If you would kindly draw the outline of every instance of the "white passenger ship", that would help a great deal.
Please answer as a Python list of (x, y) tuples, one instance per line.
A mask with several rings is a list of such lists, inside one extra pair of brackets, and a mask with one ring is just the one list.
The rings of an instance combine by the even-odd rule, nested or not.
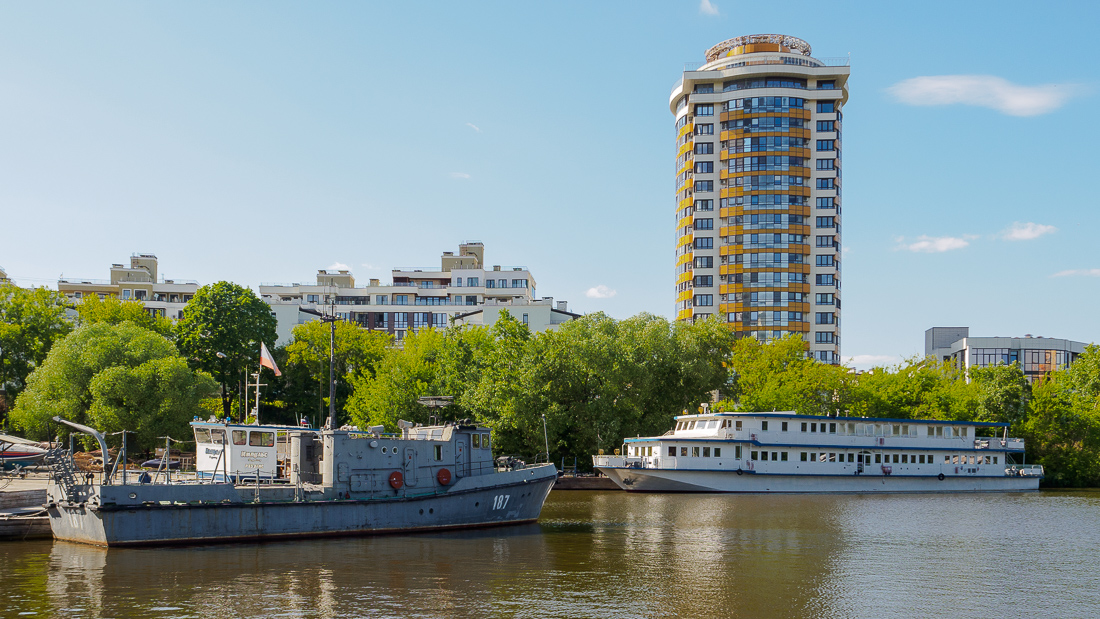
[[(998, 423), (806, 416), (788, 412), (755, 413), (731, 412), (677, 416), (674, 429), (661, 436), (626, 439), (621, 454), (593, 456), (595, 468), (626, 490), (649, 492), (964, 492), (1036, 490), (1044, 472), (1040, 465), (1024, 465), (1024, 440), (1007, 437), (1008, 424)], [(977, 437), (978, 429), (1002, 436)]]

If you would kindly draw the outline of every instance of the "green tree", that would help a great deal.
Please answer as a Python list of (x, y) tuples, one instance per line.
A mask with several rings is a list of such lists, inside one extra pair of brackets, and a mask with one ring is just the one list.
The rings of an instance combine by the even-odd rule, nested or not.
[(223, 386), (221, 394), (224, 416), (230, 417), (237, 394), (225, 385), (235, 383), (247, 370), (259, 367), (260, 342), (267, 344), (269, 349), (274, 348), (277, 323), (268, 305), (256, 296), (252, 290), (229, 282), (223, 281), (201, 287), (183, 309), (184, 316), (177, 324), (177, 341), (180, 350), (194, 368), (199, 368), (218, 378)]
[(966, 375), (950, 365), (931, 358), (920, 358), (914, 357), (892, 368), (876, 368), (860, 374), (849, 401), (848, 415), (857, 416), (901, 419), (916, 418), (954, 420), (974, 420), (978, 407), (976, 387), (966, 381)]
[[(349, 322), (335, 322), (334, 374), (336, 382), (336, 408), (338, 415), (343, 414), (354, 383), (360, 378), (373, 379), (376, 364), (384, 357), (392, 342), (391, 336), (385, 333), (369, 331)], [(319, 409), (308, 405), (298, 413), (304, 416), (316, 411), (322, 417), (327, 417), (327, 402), (329, 394), (330, 325), (319, 321), (313, 321), (293, 327), (294, 340), (287, 347), (287, 370), (298, 369), (303, 371), (287, 375), (302, 383), (299, 390), (302, 394), (313, 393), (320, 397), (310, 399), (319, 404)]]
[(1028, 405), (1031, 395), (1031, 386), (1018, 363), (1007, 365), (997, 365), (984, 368), (971, 368), (969, 372), (977, 402), (974, 420), (986, 422), (996, 422), (1009, 423), (1016, 427), (1021, 426), (1028, 416)]
[[(791, 410), (804, 415), (836, 414), (848, 408), (855, 383), (854, 375), (846, 368), (820, 363), (806, 356), (804, 340), (798, 335), (790, 335), (764, 345), (754, 338), (741, 338), (734, 343), (730, 363), (734, 373), (731, 392), (735, 399), (734, 404), (739, 410), (754, 411), (776, 411)], [(730, 403), (723, 403), (724, 408), (730, 407)]]
[(46, 439), (49, 420), (55, 415), (109, 432), (127, 429), (138, 433), (132, 446), (146, 448), (153, 446), (155, 437), (167, 434), (182, 438), (188, 434), (187, 423), (198, 411), (200, 400), (214, 392), (217, 386), (208, 374), (191, 370), (171, 341), (158, 334), (129, 322), (116, 325), (98, 323), (80, 327), (54, 346), (46, 360), (29, 378), (28, 387), (19, 397), (11, 414), (13, 425), (35, 438)]
[(5, 388), (12, 402), (25, 388), (29, 375), (44, 362), (53, 344), (71, 331), (73, 326), (65, 316), (66, 302), (63, 296), (45, 288), (24, 289), (9, 283), (0, 283), (0, 386)]
[(374, 366), (374, 377), (367, 373), (352, 376), (353, 393), (347, 404), (347, 412), (352, 422), (361, 427), (373, 425), (383, 425), (390, 431), (396, 430), (398, 419), (420, 422), (427, 422), (428, 411), (417, 403), (418, 398), (427, 395), (454, 395), (439, 392), (443, 382), (443, 373), (439, 371), (439, 360), (444, 340), (444, 332), (428, 327), (404, 338), (402, 348), (390, 348)]
[(149, 329), (163, 336), (170, 338), (174, 337), (174, 331), (172, 321), (162, 316), (155, 316), (149, 313), (141, 302), (135, 301), (122, 301), (114, 297), (108, 297), (102, 300), (96, 295), (88, 295), (76, 306), (79, 324), (83, 325), (100, 323), (117, 324), (128, 321), (139, 326)]

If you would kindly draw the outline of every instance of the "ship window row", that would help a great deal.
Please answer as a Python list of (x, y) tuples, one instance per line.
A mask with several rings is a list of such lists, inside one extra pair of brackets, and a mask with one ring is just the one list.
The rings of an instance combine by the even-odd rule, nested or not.
[[(866, 463), (870, 464), (870, 454), (866, 454), (827, 452), (800, 452), (800, 462), (842, 462), (855, 463), (857, 459), (861, 462), (866, 458)], [(874, 464), (934, 464), (938, 461), (935, 454), (889, 454), (875, 453), (874, 458)], [(964, 465), (999, 464), (999, 456), (993, 455), (980, 455), (955, 454), (943, 456), (942, 464)]]
[(758, 451), (754, 450), (750, 452), (750, 459), (755, 461), (759, 460), (768, 461), (770, 456), (770, 461), (788, 461), (789, 454), (785, 451), (781, 452)]
[[(698, 446), (687, 447), (685, 446), (668, 446), (666, 454), (670, 457), (714, 457), (718, 458), (722, 457), (722, 447)], [(735, 448), (738, 458), (740, 458), (740, 448)]]

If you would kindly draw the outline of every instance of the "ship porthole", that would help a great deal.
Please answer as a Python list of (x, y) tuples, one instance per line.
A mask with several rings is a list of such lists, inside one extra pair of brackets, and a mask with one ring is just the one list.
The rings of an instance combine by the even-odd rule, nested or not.
[(420, 509), (419, 512), (420, 515), (423, 515), (424, 511), (423, 509)]
[(475, 507), (478, 507), (479, 506), (479, 502), (475, 502)]
[(130, 499), (135, 499), (137, 498), (137, 494), (135, 493), (129, 493), (129, 495), (128, 495)]
[(433, 514), (434, 512), (434, 508), (430, 508), (429, 510), (429, 514)]

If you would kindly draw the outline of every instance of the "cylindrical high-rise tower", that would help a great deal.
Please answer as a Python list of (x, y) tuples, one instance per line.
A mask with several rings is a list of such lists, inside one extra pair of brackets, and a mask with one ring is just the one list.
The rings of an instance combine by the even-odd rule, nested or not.
[(686, 72), (671, 93), (670, 108), (676, 119), (676, 260), (677, 320), (694, 320), (716, 314), (740, 335), (766, 341), (791, 333), (802, 333), (815, 360), (839, 364), (840, 337), (841, 160), (842, 108), (847, 100), (848, 59), (814, 59), (808, 42), (790, 36), (766, 34), (736, 37), (706, 51), (706, 62), (696, 70)]

